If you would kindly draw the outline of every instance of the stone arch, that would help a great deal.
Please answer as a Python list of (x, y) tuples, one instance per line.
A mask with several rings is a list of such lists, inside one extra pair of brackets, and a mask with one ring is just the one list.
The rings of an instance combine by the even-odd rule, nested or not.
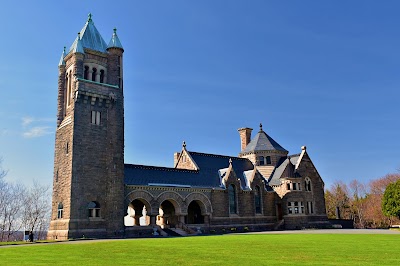
[(154, 196), (150, 193), (144, 190), (134, 190), (127, 194), (125, 198), (125, 204), (124, 208), (127, 209), (130, 203), (135, 200), (139, 200), (144, 203), (144, 204), (149, 215), (157, 215), (158, 213), (158, 207), (154, 209)]
[(174, 206), (176, 214), (177, 215), (187, 214), (186, 213), (186, 205), (181, 196), (177, 193), (173, 191), (167, 191), (163, 192), (156, 198), (157, 206), (161, 206), (161, 205), (165, 200), (169, 200)]
[(192, 201), (196, 201), (202, 203), (198, 205), (200, 206), (202, 215), (211, 215), (212, 211), (212, 205), (210, 201), (207, 196), (206, 197), (203, 193), (197, 192), (193, 192), (189, 194), (188, 194), (185, 199), (186, 206), (190, 206), (189, 205)]

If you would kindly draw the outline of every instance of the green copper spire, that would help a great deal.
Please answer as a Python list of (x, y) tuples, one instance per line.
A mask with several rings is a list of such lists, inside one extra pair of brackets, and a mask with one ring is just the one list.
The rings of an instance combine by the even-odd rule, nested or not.
[(109, 43), (107, 48), (119, 48), (123, 50), (122, 44), (121, 43), (118, 37), (116, 31), (117, 33), (117, 29), (115, 27), (113, 30), (113, 34), (111, 39)]
[(65, 45), (59, 62), (59, 66), (65, 66), (66, 64), (65, 60), (64, 59), (66, 55), (66, 48)]

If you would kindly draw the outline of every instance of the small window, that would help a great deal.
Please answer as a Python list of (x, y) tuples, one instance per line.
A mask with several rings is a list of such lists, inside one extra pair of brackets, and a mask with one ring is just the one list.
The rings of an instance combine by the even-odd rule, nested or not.
[(228, 188), (229, 202), (229, 210), (230, 214), (236, 214), (237, 212), (237, 207), (236, 194), (235, 187), (232, 183)]
[(313, 214), (314, 212), (313, 206), (313, 202), (307, 202), (307, 213), (309, 214)]
[(263, 156), (259, 156), (259, 163), (260, 167), (261, 165), (265, 165), (264, 157)]
[(254, 191), (255, 205), (255, 213), (260, 214), (261, 212), (261, 194), (260, 187), (258, 186), (256, 186)]
[(93, 68), (92, 75), (92, 81), (96, 81), (97, 71), (97, 69), (95, 68)]
[(301, 183), (297, 183), (298, 189), (299, 190), (301, 190)]
[(292, 183), (293, 189), (293, 190), (297, 190), (297, 183)]
[(290, 183), (285, 184), (287, 185), (287, 190), (290, 190)]
[(101, 119), (101, 113), (98, 111), (91, 111), (91, 124), (98, 125), (100, 125)]
[(61, 203), (59, 203), (58, 206), (57, 218), (59, 219), (63, 218), (63, 204)]
[(69, 154), (69, 144), (70, 143), (66, 142), (66, 147), (65, 148), (66, 154)]
[(266, 163), (267, 165), (271, 165), (271, 157), (270, 156), (266, 156)]
[(98, 202), (94, 201), (93, 201), (88, 204), (88, 217), (94, 218), (95, 217), (100, 217), (100, 206)]
[(293, 209), (292, 202), (288, 202), (288, 214), (293, 214)]
[(55, 181), (58, 182), (59, 172), (57, 169), (55, 176)]
[(311, 180), (307, 177), (305, 180), (305, 191), (311, 191)]
[(100, 70), (100, 83), (104, 83), (104, 81), (105, 71), (104, 70)]
[(84, 69), (84, 79), (86, 79), (87, 81), (89, 72), (89, 67), (87, 66), (85, 66)]

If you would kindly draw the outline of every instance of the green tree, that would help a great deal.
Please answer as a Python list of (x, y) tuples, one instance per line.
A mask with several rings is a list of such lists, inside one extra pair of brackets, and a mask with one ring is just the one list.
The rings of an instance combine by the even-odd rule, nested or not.
[(385, 215), (389, 217), (396, 217), (400, 218), (400, 180), (395, 181), (397, 182), (392, 183), (387, 186), (383, 196), (382, 205), (382, 210), (384, 214)]

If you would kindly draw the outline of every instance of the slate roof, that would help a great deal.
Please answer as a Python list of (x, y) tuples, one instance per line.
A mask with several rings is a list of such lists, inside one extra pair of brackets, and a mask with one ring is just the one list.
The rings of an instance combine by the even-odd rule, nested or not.
[(280, 178), (281, 178), (285, 170), (289, 163), (289, 159), (292, 165), (296, 165), (300, 157), (300, 154), (295, 154), (297, 155), (293, 155), (286, 157), (288, 158), (283, 157), (278, 161), (277, 166), (271, 175), (270, 179), (268, 180), (268, 184), (272, 186), (281, 184)]
[(257, 151), (267, 151), (276, 150), (286, 152), (288, 151), (285, 149), (280, 145), (273, 139), (262, 130), (260, 130), (257, 134), (250, 142), (246, 147), (241, 153), (245, 153)]
[[(83, 48), (87, 48), (89, 49), (106, 53), (107, 45), (99, 32), (95, 26), (93, 22), (91, 14), (89, 14), (88, 19), (84, 26), (80, 32), (80, 36), (79, 38), (81, 42)], [(78, 43), (78, 37), (76, 38), (69, 51), (70, 52), (76, 49)]]
[(189, 152), (193, 159), (199, 167), (199, 170), (191, 170), (171, 168), (165, 167), (149, 166), (129, 164), (125, 164), (125, 185), (150, 185), (181, 186), (202, 187), (207, 188), (220, 187), (221, 184), (218, 170), (229, 167), (229, 159), (232, 159), (232, 166), (238, 178), (241, 179), (242, 186), (246, 184), (246, 180), (243, 176), (243, 172), (254, 168), (253, 164), (247, 159), (242, 158), (219, 155), (193, 152)]

